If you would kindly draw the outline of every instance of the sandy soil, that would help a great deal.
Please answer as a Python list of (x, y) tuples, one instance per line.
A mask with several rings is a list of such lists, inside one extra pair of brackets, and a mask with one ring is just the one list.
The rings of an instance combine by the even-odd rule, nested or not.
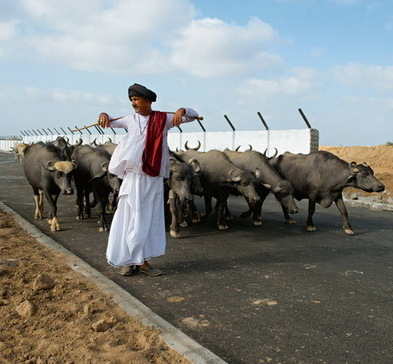
[(0, 363), (29, 363), (33, 364), (56, 363), (68, 364), (99, 363), (132, 363), (136, 364), (159, 363), (190, 363), (168, 347), (160, 338), (158, 330), (143, 326), (126, 314), (106, 296), (84, 278), (63, 264), (60, 256), (43, 247), (16, 225), (12, 217), (0, 211)]
[(379, 200), (393, 202), (393, 146), (383, 145), (378, 146), (347, 146), (343, 147), (325, 146), (320, 147), (320, 150), (326, 150), (349, 162), (355, 161), (355, 162), (360, 163), (365, 162), (369, 164), (373, 169), (377, 178), (381, 180), (386, 185), (386, 191), (383, 193), (369, 193), (363, 192), (357, 189), (346, 189), (346, 194), (349, 195), (355, 191), (358, 195), (367, 196), (373, 196), (374, 198)]

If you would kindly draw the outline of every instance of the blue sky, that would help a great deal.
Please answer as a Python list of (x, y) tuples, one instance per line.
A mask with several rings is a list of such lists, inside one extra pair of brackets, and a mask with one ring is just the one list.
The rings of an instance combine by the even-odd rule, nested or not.
[[(321, 145), (374, 145), (393, 140), (393, 2), (389, 0), (261, 0), (257, 1), (159, 0), (72, 0), (64, 1), (42, 0), (0, 1), (0, 106), (3, 114), (0, 135), (17, 134), (20, 129), (85, 124), (95, 120), (99, 112), (106, 111), (114, 115), (124, 115), (129, 109), (127, 87), (134, 82), (145, 84), (159, 94), (156, 109), (173, 110), (182, 106), (192, 106), (204, 116), (207, 130), (229, 130), (222, 115), (228, 114), (238, 129), (257, 129), (261, 127), (255, 112), (260, 111), (273, 129), (293, 129), (305, 126), (296, 110), (302, 108), (315, 128), (320, 129)], [(186, 125), (186, 131), (198, 130), (197, 125)]]

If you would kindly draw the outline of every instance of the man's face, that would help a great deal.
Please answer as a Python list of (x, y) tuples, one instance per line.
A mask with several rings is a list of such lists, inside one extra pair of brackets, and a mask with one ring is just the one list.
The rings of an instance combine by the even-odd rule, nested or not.
[(130, 100), (133, 108), (134, 108), (135, 112), (143, 114), (149, 112), (151, 109), (151, 104), (152, 102), (147, 99), (143, 97), (137, 96), (132, 96)]

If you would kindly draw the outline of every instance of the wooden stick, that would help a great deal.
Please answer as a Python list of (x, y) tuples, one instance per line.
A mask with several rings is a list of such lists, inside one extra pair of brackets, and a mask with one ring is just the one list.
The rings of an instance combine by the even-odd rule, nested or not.
[[(77, 132), (86, 129), (96, 126), (98, 126), (100, 125), (99, 122), (95, 122), (95, 123), (90, 124), (86, 126), (80, 128), (76, 128), (71, 130), (73, 132)], [(194, 119), (199, 120), (199, 121), (204, 120), (203, 116), (199, 116), (194, 118)], [(175, 114), (175, 112), (168, 112), (162, 111), (168, 114)]]

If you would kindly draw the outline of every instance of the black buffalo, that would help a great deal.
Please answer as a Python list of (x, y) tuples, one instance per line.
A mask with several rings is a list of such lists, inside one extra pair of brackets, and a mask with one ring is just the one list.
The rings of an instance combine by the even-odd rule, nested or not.
[(326, 151), (320, 151), (307, 154), (294, 154), (287, 152), (275, 158), (271, 158), (270, 162), (285, 179), (289, 180), (294, 188), (294, 196), (297, 200), (308, 199), (309, 203), (307, 223), (307, 231), (315, 231), (316, 229), (312, 219), (315, 211), (316, 202), (326, 208), (331, 206), (334, 201), (343, 219), (343, 229), (346, 234), (353, 235), (354, 233), (349, 222), (347, 210), (344, 203), (342, 192), (345, 187), (352, 187), (361, 189), (367, 192), (380, 192), (384, 191), (385, 186), (375, 177), (372, 168), (365, 164), (349, 163)]
[[(269, 193), (271, 191), (280, 203), (287, 223), (291, 223), (293, 221), (288, 214), (293, 214), (298, 212), (296, 204), (293, 198), (294, 189), (290, 182), (284, 179), (269, 163), (266, 157), (261, 152), (253, 151), (250, 145), (250, 150), (242, 152), (226, 150), (224, 152), (232, 162), (238, 167), (252, 172), (258, 169), (259, 171), (259, 175), (256, 179), (256, 190), (260, 197), (260, 199), (253, 209), (253, 222), (256, 227), (262, 224), (261, 212), (263, 203)], [(248, 213), (243, 214), (243, 216), (247, 216), (252, 212), (251, 208)]]
[(170, 164), (170, 175), (165, 187), (169, 190), (166, 192), (168, 199), (169, 210), (171, 215), (170, 234), (173, 238), (178, 238), (181, 236), (179, 226), (189, 225), (199, 220), (193, 201), (193, 194), (201, 196), (203, 193), (203, 189), (201, 183), (201, 169), (199, 163), (194, 159), (192, 159), (186, 163), (177, 158), (173, 153), (171, 153)]
[(86, 145), (82, 145), (74, 149), (73, 158), (77, 161), (78, 165), (75, 171), (75, 181), (77, 192), (77, 198), (78, 210), (77, 219), (84, 219), (86, 214), (90, 218), (90, 210), (89, 193), (93, 192), (95, 201), (99, 203), (100, 210), (99, 223), (100, 224), (99, 231), (107, 231), (109, 226), (106, 220), (106, 209), (108, 202), (109, 193), (112, 192), (118, 193), (120, 188), (120, 182), (119, 178), (108, 171), (108, 167), (110, 159), (109, 153), (104, 150), (98, 149)]
[(24, 154), (24, 172), (28, 182), (32, 187), (34, 195), (35, 207), (34, 219), (42, 219), (44, 211), (43, 197), (45, 196), (50, 208), (50, 214), (48, 220), (52, 231), (56, 231), (60, 230), (60, 224), (57, 217), (57, 202), (60, 192), (66, 195), (73, 194), (72, 183), (73, 172), (76, 166), (75, 161), (65, 161), (64, 156), (61, 149), (52, 144), (46, 144), (40, 142), (27, 147)]
[(180, 159), (186, 162), (192, 159), (198, 160), (201, 170), (201, 180), (204, 192), (206, 211), (206, 216), (212, 212), (211, 200), (213, 196), (217, 201), (217, 226), (219, 230), (224, 230), (228, 229), (226, 217), (227, 200), (230, 194), (239, 195), (243, 195), (250, 203), (253, 207), (259, 200), (259, 196), (255, 190), (254, 182), (260, 171), (257, 170), (252, 173), (246, 170), (239, 168), (231, 162), (227, 156), (223, 152), (216, 150), (211, 150), (208, 152), (200, 152), (190, 149), (186, 146), (187, 152), (178, 152), (177, 155)]

